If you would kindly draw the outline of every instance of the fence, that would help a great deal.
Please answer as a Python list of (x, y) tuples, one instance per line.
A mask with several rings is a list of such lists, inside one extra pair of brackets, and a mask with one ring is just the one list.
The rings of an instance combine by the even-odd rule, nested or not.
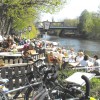
[[(4, 57), (4, 63), (5, 61), (9, 63), (13, 63), (14, 64), (9, 64), (6, 66), (4, 66), (0, 67), (0, 74), (3, 79), (5, 78), (9, 79), (9, 81), (7, 85), (7, 86), (9, 89), (10, 90), (14, 89), (15, 88), (19, 88), (19, 87), (24, 85), (25, 84), (27, 80), (26, 81), (26, 76), (25, 75), (30, 72), (33, 71), (34, 71), (34, 64), (22, 63), (20, 62), (22, 62), (22, 58), (10, 58), (12, 59), (7, 58), (5, 59)], [(37, 54), (32, 56), (33, 60), (36, 61), (39, 59), (43, 59), (44, 61), (45, 58), (44, 53), (40, 53), (42, 54)], [(37, 66), (41, 65), (41, 62), (37, 62), (36, 64)]]

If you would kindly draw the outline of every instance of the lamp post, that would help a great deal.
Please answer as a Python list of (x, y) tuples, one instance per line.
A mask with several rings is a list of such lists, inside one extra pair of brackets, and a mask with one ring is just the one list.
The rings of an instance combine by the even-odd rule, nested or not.
[(29, 40), (30, 38), (30, 32), (32, 29), (32, 27), (30, 26), (28, 27), (29, 35)]
[(44, 21), (43, 23), (43, 27), (45, 31), (45, 51), (46, 49), (46, 42), (47, 32), (50, 27), (50, 22), (48, 21)]

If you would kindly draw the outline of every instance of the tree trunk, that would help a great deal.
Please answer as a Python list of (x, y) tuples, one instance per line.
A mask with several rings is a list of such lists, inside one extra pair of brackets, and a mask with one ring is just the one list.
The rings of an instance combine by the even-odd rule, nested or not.
[(9, 35), (10, 30), (12, 26), (12, 19), (10, 17), (7, 28), (6, 35)]

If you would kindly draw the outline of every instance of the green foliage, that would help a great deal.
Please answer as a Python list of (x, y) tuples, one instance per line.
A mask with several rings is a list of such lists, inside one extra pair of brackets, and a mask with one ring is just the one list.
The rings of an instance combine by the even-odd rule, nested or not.
[(100, 78), (93, 78), (91, 81), (91, 89), (90, 93), (92, 97), (94, 97), (98, 99), (100, 99)]
[[(28, 26), (33, 24), (36, 19), (38, 18), (40, 13), (43, 12), (53, 13), (58, 10), (62, 8), (62, 6), (65, 2), (67, 0), (4, 0), (2, 1), (3, 5), (0, 6), (1, 17), (1, 21), (0, 22), (3, 27), (2, 29), (6, 27), (3, 26), (7, 26), (5, 30), (7, 31), (5, 32), (9, 31), (10, 28), (12, 28), (16, 30), (20, 30)], [(6, 16), (4, 18), (6, 19), (2, 19), (2, 16)], [(6, 23), (2, 23), (3, 20)]]
[(22, 34), (22, 38), (26, 38), (29, 39), (30, 38), (31, 39), (37, 37), (37, 32), (38, 32), (35, 27), (33, 24), (32, 29), (30, 32), (26, 31), (26, 32)]
[(63, 84), (65, 78), (63, 77), (62, 79), (61, 75), (64, 75), (68, 77), (77, 71), (75, 70), (67, 69), (67, 68), (64, 70), (59, 70), (58, 73), (58, 78), (59, 82), (61, 82)]
[(86, 10), (84, 10), (81, 15), (79, 19), (79, 27), (80, 33), (81, 31), (84, 35), (88, 35), (86, 34), (91, 33), (93, 26), (92, 14), (90, 13)]
[(86, 11), (88, 10), (84, 10), (79, 17), (80, 18), (74, 19), (66, 19), (63, 21), (65, 26), (77, 26), (78, 28), (79, 33), (82, 35), (82, 38), (93, 39), (98, 39), (99, 41), (100, 37), (100, 6), (99, 9), (97, 13), (91, 12)]
[[(38, 3), (38, 5), (37, 6), (39, 11), (42, 12), (40, 11), (47, 13), (53, 13), (58, 11), (63, 7), (66, 2), (66, 0), (42, 0), (42, 2)], [(42, 5), (41, 6), (41, 4), (42, 4)]]
[(80, 18), (79, 19), (79, 25), (78, 26), (80, 34), (81, 32), (85, 37), (86, 38), (99, 39), (100, 39), (100, 12), (96, 13), (92, 13), (87, 11), (88, 10), (84, 10), (81, 14)]
[(100, 17), (99, 13), (93, 13), (92, 17), (93, 15), (93, 20), (94, 26), (92, 30), (92, 34), (94, 38), (99, 39), (100, 39)]
[(78, 19), (65, 19), (64, 21), (64, 25), (67, 26), (77, 26), (78, 22), (79, 24)]
[(12, 19), (13, 17), (13, 24), (12, 22), (13, 25), (11, 26), (17, 30), (23, 29), (24, 28), (28, 26), (34, 22), (32, 21), (36, 18), (35, 17), (34, 15), (38, 15), (35, 10), (36, 9), (34, 9), (31, 7), (27, 7), (24, 5), (25, 6), (21, 5), (21, 0), (19, 3), (19, 0), (17, 0), (11, 3), (16, 5), (16, 7), (12, 9), (12, 7), (8, 9), (7, 14), (8, 18), (10, 16)]

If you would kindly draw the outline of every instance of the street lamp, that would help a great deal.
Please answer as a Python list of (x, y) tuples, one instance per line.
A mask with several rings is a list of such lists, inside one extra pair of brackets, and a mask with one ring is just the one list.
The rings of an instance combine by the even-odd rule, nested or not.
[[(30, 25), (28, 28), (29, 33), (32, 29), (32, 27)], [(30, 32), (29, 34), (29, 40), (30, 38)]]
[(43, 22), (43, 27), (45, 31), (45, 51), (46, 49), (46, 42), (47, 32), (50, 27), (50, 22), (48, 20)]

